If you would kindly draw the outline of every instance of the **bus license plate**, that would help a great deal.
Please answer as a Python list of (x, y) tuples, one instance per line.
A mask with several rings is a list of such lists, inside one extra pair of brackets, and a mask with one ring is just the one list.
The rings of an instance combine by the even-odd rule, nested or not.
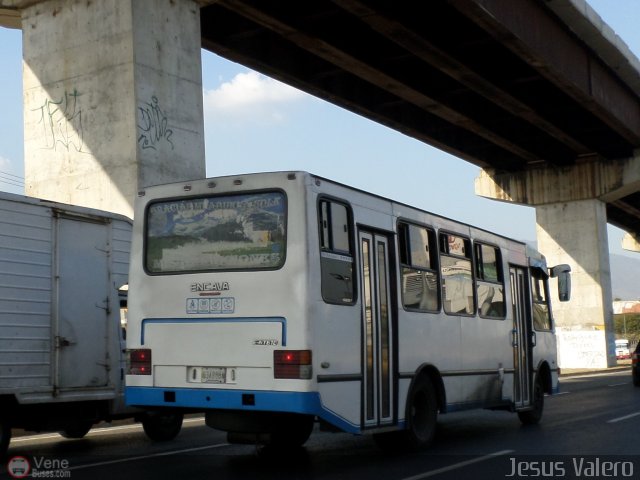
[(226, 367), (202, 367), (201, 374), (201, 383), (215, 383), (217, 384), (226, 383)]

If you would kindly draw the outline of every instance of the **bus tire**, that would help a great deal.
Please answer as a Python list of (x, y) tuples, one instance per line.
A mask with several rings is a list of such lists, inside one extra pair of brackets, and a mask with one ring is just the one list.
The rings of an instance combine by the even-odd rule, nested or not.
[(544, 389), (541, 378), (537, 374), (533, 388), (533, 397), (532, 408), (528, 410), (518, 412), (518, 416), (522, 424), (527, 425), (535, 425), (539, 423), (542, 417), (544, 408)]
[(310, 415), (297, 415), (285, 424), (278, 431), (271, 434), (269, 445), (276, 447), (287, 448), (293, 448), (302, 446), (309, 438), (313, 430), (315, 417)]
[(183, 420), (183, 414), (179, 413), (155, 412), (149, 412), (142, 418), (142, 423), (145, 434), (153, 441), (157, 441), (159, 442), (172, 440), (178, 435), (181, 429)]
[(12, 433), (11, 429), (11, 425), (8, 420), (4, 419), (0, 419), (0, 457), (4, 457), (6, 455), (11, 439)]
[(426, 448), (431, 445), (434, 440), (437, 426), (438, 408), (436, 393), (432, 381), (425, 375), (421, 375), (415, 382), (410, 392), (407, 402), (407, 408), (405, 417), (406, 423), (406, 429), (401, 432), (403, 439), (404, 446), (411, 450), (417, 450)]
[(93, 425), (93, 422), (87, 421), (77, 421), (79, 422), (72, 423), (66, 426), (59, 434), (65, 438), (70, 439), (79, 439), (84, 437), (89, 432)]

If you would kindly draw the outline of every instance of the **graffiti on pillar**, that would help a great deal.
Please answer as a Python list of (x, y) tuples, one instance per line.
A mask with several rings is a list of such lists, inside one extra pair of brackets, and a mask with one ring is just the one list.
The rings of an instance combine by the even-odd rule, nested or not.
[(170, 146), (173, 151), (174, 145), (171, 139), (173, 135), (173, 130), (169, 128), (167, 114), (161, 109), (157, 96), (152, 96), (151, 102), (145, 102), (138, 105), (138, 123), (137, 125), (139, 134), (138, 139), (138, 143), (142, 149), (157, 149), (164, 144)]
[(82, 112), (79, 99), (80, 94), (75, 88), (72, 92), (66, 91), (59, 98), (53, 99), (47, 98), (40, 107), (32, 110), (39, 113), (40, 117), (39, 122), (43, 126), (44, 132), (45, 149), (57, 150), (60, 146), (68, 151), (74, 150), (80, 153), (89, 153), (84, 150), (83, 135)]

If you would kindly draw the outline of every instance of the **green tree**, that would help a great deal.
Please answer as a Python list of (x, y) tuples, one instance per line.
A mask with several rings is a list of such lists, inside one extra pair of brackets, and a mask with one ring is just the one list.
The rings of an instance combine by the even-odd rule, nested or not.
[(625, 314), (614, 314), (614, 329), (617, 338), (627, 338), (634, 343), (640, 340), (640, 313), (629, 313)]

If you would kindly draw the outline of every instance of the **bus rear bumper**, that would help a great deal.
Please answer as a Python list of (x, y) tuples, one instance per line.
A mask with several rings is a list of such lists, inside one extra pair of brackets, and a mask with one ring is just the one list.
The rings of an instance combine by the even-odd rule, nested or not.
[(144, 408), (158, 407), (197, 410), (228, 410), (254, 412), (281, 412), (314, 415), (348, 433), (361, 433), (359, 426), (351, 423), (323, 406), (318, 392), (247, 391), (243, 390), (196, 389), (176, 388), (135, 387), (125, 387), (126, 405)]

